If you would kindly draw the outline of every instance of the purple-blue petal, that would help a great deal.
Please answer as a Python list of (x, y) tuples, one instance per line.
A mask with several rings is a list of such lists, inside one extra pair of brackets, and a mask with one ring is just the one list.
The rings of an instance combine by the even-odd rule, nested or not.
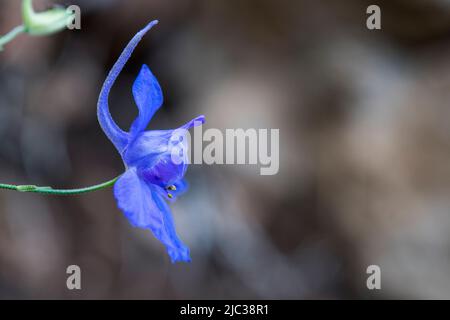
[(162, 213), (164, 224), (164, 228), (159, 230), (151, 228), (154, 234), (162, 243), (166, 245), (167, 252), (171, 258), (171, 262), (174, 263), (180, 261), (185, 262), (189, 262), (191, 261), (189, 248), (181, 242), (177, 235), (175, 230), (174, 223), (169, 207), (162, 197), (157, 192), (153, 192), (153, 199), (161, 211)]
[(121, 176), (114, 186), (114, 195), (117, 201), (118, 206), (123, 212), (131, 224), (136, 227), (145, 228), (149, 228), (152, 226), (156, 228), (161, 228), (163, 224), (162, 217), (160, 211), (152, 199), (152, 190), (145, 182), (140, 179), (135, 168), (130, 168)]
[(159, 187), (148, 184), (141, 179), (135, 168), (130, 168), (119, 178), (114, 187), (114, 193), (118, 206), (123, 212), (133, 226), (150, 229), (156, 238), (164, 244), (172, 262), (182, 261), (189, 262), (190, 260), (189, 248), (183, 244), (176, 234), (174, 223), (170, 210), (167, 204), (156, 189)]
[[(184, 138), (186, 132), (183, 131), (202, 124), (205, 122), (205, 115), (200, 115), (183, 125), (179, 128), (174, 130), (156, 130), (146, 131), (136, 136), (133, 141), (131, 141), (127, 149), (122, 156), (125, 163), (130, 166), (134, 165), (139, 161), (150, 156), (154, 159), (165, 153), (172, 154), (174, 146), (180, 151), (188, 152), (188, 145)], [(147, 159), (146, 162), (147, 165), (155, 163)]]
[(149, 69), (147, 65), (144, 64), (141, 69), (140, 72), (133, 85), (132, 91), (137, 106), (139, 110), (139, 115), (133, 123), (130, 130), (130, 134), (134, 137), (138, 134), (145, 130), (148, 124), (155, 113), (161, 106), (163, 102), (163, 96), (161, 88), (156, 78)]
[(150, 156), (157, 156), (168, 151), (169, 144), (169, 140), (172, 134), (173, 130), (151, 130), (138, 135), (130, 144), (122, 156), (124, 161), (128, 166), (132, 166), (136, 165), (139, 161)]
[(145, 181), (152, 184), (158, 185), (164, 188), (175, 183), (177, 181), (183, 178), (186, 172), (188, 164), (186, 160), (180, 163), (173, 162), (171, 154), (164, 154), (156, 157), (149, 156), (144, 160), (139, 163), (138, 168), (139, 171)]
[(189, 129), (203, 124), (205, 123), (205, 117), (204, 115), (200, 115), (193, 119), (188, 122), (181, 127), (181, 128), (185, 129)]

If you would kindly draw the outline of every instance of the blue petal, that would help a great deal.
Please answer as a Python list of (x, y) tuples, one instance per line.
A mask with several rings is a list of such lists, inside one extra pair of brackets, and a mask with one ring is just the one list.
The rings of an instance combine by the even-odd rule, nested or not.
[(169, 140), (172, 135), (173, 130), (150, 130), (152, 131), (147, 131), (139, 135), (131, 142), (126, 150), (123, 155), (123, 159), (125, 163), (129, 166), (134, 166), (139, 161), (144, 158), (149, 157), (153, 157), (158, 156), (164, 152), (168, 152), (169, 144)]
[[(129, 146), (123, 155), (123, 159), (128, 166), (134, 165), (139, 161), (145, 158), (150, 157), (154, 159), (163, 153), (172, 153), (172, 148), (176, 147), (181, 148), (187, 152), (188, 152), (188, 146), (186, 141), (181, 141), (180, 139), (184, 134), (183, 130), (187, 130), (195, 126), (202, 125), (205, 121), (205, 115), (200, 115), (182, 126), (178, 129), (174, 130), (156, 130), (146, 131), (136, 136), (134, 140), (130, 142)], [(147, 158), (146, 162), (147, 166), (152, 164), (155, 162), (149, 162)]]
[(172, 263), (179, 261), (190, 262), (190, 252), (188, 247), (184, 245), (178, 237), (175, 230), (174, 225), (173, 219), (171, 215), (170, 209), (167, 204), (160, 195), (156, 192), (153, 193), (153, 198), (156, 204), (159, 208), (163, 214), (164, 222), (164, 229), (160, 230), (152, 230), (154, 234), (162, 243), (166, 245), (167, 251), (171, 259)]
[(191, 120), (187, 123), (180, 128), (188, 129), (201, 125), (205, 123), (205, 116), (203, 115), (201, 115)]
[(156, 205), (152, 200), (152, 190), (146, 183), (139, 178), (135, 168), (131, 168), (124, 173), (114, 185), (114, 193), (118, 206), (123, 212), (133, 226), (143, 228), (148, 228), (153, 227), (158, 228), (162, 228), (163, 222), (160, 211)]
[(150, 229), (156, 238), (164, 244), (172, 262), (183, 261), (189, 262), (190, 258), (189, 249), (181, 241), (176, 234), (174, 224), (169, 207), (156, 190), (157, 187), (148, 184), (141, 180), (137, 173), (135, 168), (130, 168), (119, 178), (114, 187), (114, 194), (119, 207), (124, 213), (133, 226)]
[(130, 132), (133, 137), (145, 130), (153, 115), (161, 106), (163, 102), (163, 97), (160, 85), (157, 80), (148, 67), (144, 64), (141, 69), (139, 74), (134, 83), (132, 89), (134, 98), (139, 111), (139, 115), (133, 123), (131, 127)]
[(138, 163), (138, 169), (142, 177), (146, 182), (160, 186), (163, 188), (165, 188), (173, 184), (177, 181), (183, 178), (186, 172), (188, 164), (187, 163), (187, 159), (182, 161), (181, 163), (175, 163), (172, 158), (171, 154), (166, 153), (157, 157), (148, 157)]
[(141, 134), (129, 145), (123, 156), (124, 161), (129, 167), (133, 166), (137, 168), (140, 175), (146, 182), (158, 185), (164, 188), (183, 178), (187, 169), (188, 161), (188, 144), (184, 135), (187, 131), (182, 129), (176, 133), (181, 135), (173, 135), (176, 130), (156, 131), (148, 131)]
[(144, 28), (135, 35), (125, 48), (109, 73), (104, 83), (98, 99), (97, 112), (98, 120), (102, 129), (120, 153), (122, 153), (129, 141), (129, 134), (120, 129), (117, 124), (113, 120), (109, 110), (108, 99), (111, 88), (134, 50), (142, 38), (158, 21), (155, 20), (151, 22)]

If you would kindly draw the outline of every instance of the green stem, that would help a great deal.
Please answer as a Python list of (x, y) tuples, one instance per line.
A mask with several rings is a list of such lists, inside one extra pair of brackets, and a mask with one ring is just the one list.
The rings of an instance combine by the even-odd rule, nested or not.
[(0, 51), (2, 51), (3, 46), (7, 43), (11, 41), (20, 34), (25, 32), (26, 31), (26, 27), (24, 25), (20, 25), (11, 30), (10, 32), (5, 35), (0, 37)]
[(108, 187), (113, 186), (120, 176), (100, 184), (88, 187), (75, 189), (54, 189), (50, 187), (30, 185), (18, 185), (4, 184), (0, 184), (0, 189), (4, 189), (17, 191), (22, 192), (28, 192), (44, 194), (53, 195), (75, 195), (80, 194), (87, 193), (103, 189)]

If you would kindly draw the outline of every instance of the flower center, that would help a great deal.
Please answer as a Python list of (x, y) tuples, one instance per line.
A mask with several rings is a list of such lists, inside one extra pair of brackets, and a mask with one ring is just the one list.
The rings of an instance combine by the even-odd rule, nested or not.
[(167, 190), (167, 194), (170, 199), (174, 198), (173, 197), (173, 195), (168, 191), (175, 191), (177, 190), (175, 185), (170, 185), (165, 188)]

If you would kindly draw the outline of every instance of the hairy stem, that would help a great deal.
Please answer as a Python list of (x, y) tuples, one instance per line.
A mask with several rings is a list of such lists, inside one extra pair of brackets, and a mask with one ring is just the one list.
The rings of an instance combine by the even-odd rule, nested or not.
[(51, 187), (46, 186), (22, 185), (0, 184), (0, 189), (13, 190), (13, 191), (26, 192), (45, 194), (52, 195), (76, 195), (96, 191), (113, 186), (120, 176), (100, 184), (95, 185), (87, 187), (74, 189), (54, 189)]

